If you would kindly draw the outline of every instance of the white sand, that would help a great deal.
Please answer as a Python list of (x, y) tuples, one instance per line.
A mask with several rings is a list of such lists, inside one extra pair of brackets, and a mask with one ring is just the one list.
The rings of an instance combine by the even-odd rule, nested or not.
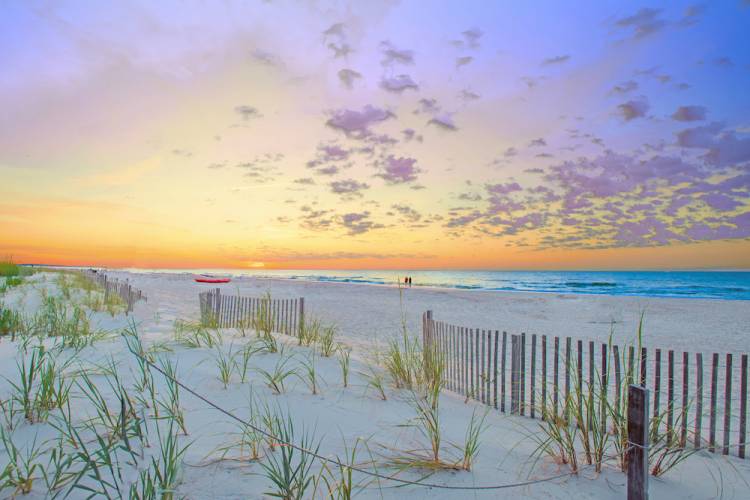
[[(607, 341), (613, 324), (617, 340), (632, 341), (636, 335), (640, 314), (644, 313), (644, 345), (669, 349), (710, 352), (750, 352), (750, 301), (659, 298), (622, 296), (568, 295), (546, 293), (471, 291), (415, 287), (403, 291), (403, 307), (410, 330), (419, 334), (421, 314), (428, 309), (433, 311), (435, 319), (467, 327), (506, 330), (510, 333), (531, 333), (574, 337), (586, 340)], [(398, 292), (395, 287), (363, 284), (319, 282), (305, 282), (293, 280), (239, 278), (226, 285), (220, 285), (223, 293), (232, 294), (240, 293), (257, 296), (267, 291), (280, 298), (305, 297), (306, 311), (339, 325), (341, 332), (350, 342), (368, 344), (382, 340), (400, 330), (401, 312)], [(110, 273), (115, 276), (130, 278), (134, 285), (144, 290), (151, 299), (146, 307), (146, 311), (159, 311), (163, 319), (173, 319), (177, 316), (197, 313), (197, 293), (216, 286), (195, 283), (191, 274), (146, 274)]]
[[(650, 345), (691, 349), (747, 351), (749, 342), (744, 335), (750, 314), (750, 308), (743, 302), (625, 298), (417, 289), (406, 290), (404, 302), (410, 327), (417, 334), (417, 322), (422, 310), (433, 309), (437, 318), (461, 324), (545, 334), (607, 339), (610, 319), (615, 319), (620, 333), (633, 333), (640, 309), (647, 307), (647, 334)], [(396, 450), (425, 446), (416, 430), (401, 426), (415, 415), (403, 392), (388, 389), (388, 401), (380, 401), (357, 372), (366, 370), (361, 361), (353, 360), (351, 386), (344, 390), (336, 359), (318, 359), (318, 369), (326, 382), (320, 395), (313, 396), (300, 380), (292, 381), (285, 395), (273, 396), (254, 372), (249, 384), (240, 384), (236, 377), (226, 391), (217, 378), (212, 349), (189, 349), (174, 345), (170, 358), (178, 360), (180, 377), (190, 386), (241, 416), (247, 416), (247, 398), (250, 391), (291, 412), (298, 427), (314, 428), (325, 456), (343, 455), (342, 436), (351, 446), (358, 437), (368, 437), (370, 448), (387, 456)], [(308, 311), (340, 325), (339, 340), (365, 348), (399, 331), (399, 292), (393, 288), (363, 285), (242, 279), (222, 288), (228, 293), (258, 294), (267, 290), (279, 297), (305, 296)], [(261, 498), (270, 486), (259, 465), (224, 462), (195, 468), (236, 429), (229, 419), (183, 392), (181, 400), (187, 412), (190, 446), (178, 493), (188, 498)], [(538, 422), (490, 411), (477, 464), (472, 472), (442, 472), (429, 477), (430, 482), (455, 485), (481, 485), (502, 484), (549, 476), (566, 470), (546, 458), (532, 470), (530, 458), (536, 445), (528, 436), (537, 432)], [(366, 498), (589, 498), (593, 499), (624, 498), (625, 475), (609, 469), (599, 476), (590, 471), (575, 477), (514, 489), (485, 492), (430, 489), (420, 487), (392, 488), (393, 484), (371, 485), (356, 496)], [(651, 480), (651, 498), (747, 498), (750, 461), (699, 453), (665, 477)], [(198, 291), (208, 288), (185, 276), (165, 274), (140, 274), (127, 276), (148, 295), (148, 303), (138, 303), (134, 316), (143, 337), (149, 341), (172, 339), (172, 323), (177, 318), (198, 317)], [(483, 408), (446, 393), (440, 401), (445, 443), (444, 457), (452, 456), (450, 442), (463, 443), (465, 429), (473, 410)], [(86, 349), (81, 356), (89, 363), (102, 362), (110, 353), (120, 364), (120, 372), (125, 378), (135, 363), (119, 338)], [(17, 346), (0, 339), (0, 376), (14, 378)], [(19, 442), (53, 435), (47, 424), (23, 425), (14, 433)], [(112, 319), (98, 313), (94, 318), (106, 329), (124, 326), (124, 317)], [(272, 368), (278, 356), (260, 355), (252, 359), (252, 367)], [(224, 349), (247, 342), (225, 330)], [(299, 362), (309, 355), (309, 350), (292, 345), (288, 348)], [(15, 289), (6, 296), (6, 304), (18, 303), (23, 293)], [(36, 291), (27, 291), (24, 302), (28, 309), (34, 309)], [(11, 388), (4, 380), (0, 384), (0, 398), (6, 398)], [(29, 498), (44, 498), (42, 480)], [(83, 418), (88, 409), (77, 399), (76, 414)], [(417, 479), (420, 473), (403, 473), (402, 478)], [(368, 461), (364, 452), (357, 459)], [(0, 470), (5, 464), (0, 454)], [(83, 497), (78, 491), (71, 498)]]

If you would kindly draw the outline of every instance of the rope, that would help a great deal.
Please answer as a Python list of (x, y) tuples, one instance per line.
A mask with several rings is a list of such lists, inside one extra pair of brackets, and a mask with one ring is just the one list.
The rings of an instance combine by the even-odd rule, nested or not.
[(166, 372), (141, 354), (134, 351), (128, 346), (131, 352), (151, 367), (192, 395), (223, 414), (252, 429), (267, 438), (275, 440), (283, 445), (297, 450), (325, 462), (383, 480), (399, 483), (403, 485), (411, 485), (431, 488), (453, 490), (495, 490), (521, 487), (555, 480), (577, 474), (583, 470), (592, 467), (597, 464), (585, 465), (575, 472), (567, 472), (545, 478), (498, 485), (474, 486), (449, 485), (434, 483), (427, 483), (403, 479), (393, 476), (387, 476), (365, 469), (358, 468), (331, 458), (327, 457), (298, 445), (280, 440), (275, 436), (226, 410), (197, 392)]

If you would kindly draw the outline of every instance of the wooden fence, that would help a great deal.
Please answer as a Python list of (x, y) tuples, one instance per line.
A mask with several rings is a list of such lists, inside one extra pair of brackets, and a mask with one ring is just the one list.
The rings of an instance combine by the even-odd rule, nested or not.
[(126, 314), (132, 313), (135, 302), (141, 300), (147, 301), (147, 298), (140, 289), (133, 288), (131, 284), (127, 280), (123, 281), (109, 277), (104, 272), (89, 270), (81, 271), (85, 277), (104, 288), (104, 301), (106, 302), (111, 294), (119, 296), (126, 305)]
[(257, 298), (222, 294), (219, 288), (213, 290), (200, 293), (199, 297), (201, 320), (204, 324), (213, 323), (220, 328), (237, 328), (241, 326), (251, 327), (253, 320), (263, 314), (271, 323), (273, 332), (291, 335), (297, 335), (303, 327), (304, 321), (304, 298), (288, 299), (282, 299), (266, 297)]
[(437, 349), (445, 363), (445, 388), (468, 398), (474, 399), (501, 411), (537, 418), (545, 418), (547, 410), (561, 415), (567, 398), (574, 397), (580, 400), (590, 387), (602, 388), (608, 398), (620, 398), (628, 383), (634, 383), (651, 389), (651, 410), (654, 418), (660, 417), (663, 427), (678, 439), (680, 444), (745, 458), (747, 439), (747, 408), (748, 354), (694, 353), (643, 347), (617, 345), (557, 336), (517, 334), (508, 334), (504, 331), (464, 327), (435, 320), (430, 310), (423, 315), (423, 343)]

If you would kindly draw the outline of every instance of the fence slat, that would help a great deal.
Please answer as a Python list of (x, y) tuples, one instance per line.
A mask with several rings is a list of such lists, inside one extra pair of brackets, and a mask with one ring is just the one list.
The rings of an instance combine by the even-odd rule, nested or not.
[(487, 349), (487, 354), (485, 368), (486, 377), (485, 378), (485, 389), (486, 399), (485, 403), (489, 406), (492, 404), (491, 395), (491, 344), (492, 332), (488, 330), (485, 334)]
[(621, 367), (621, 362), (619, 350), (619, 345), (613, 345), (613, 354), (615, 374), (615, 407), (618, 408), (620, 407), (620, 403), (622, 390)]
[(578, 339), (577, 344), (577, 350), (576, 379), (577, 394), (578, 400), (578, 407), (583, 409), (583, 389), (582, 385), (583, 375), (583, 341)]
[(541, 415), (542, 420), (546, 420), (546, 410), (548, 405), (547, 396), (547, 339), (546, 335), (542, 335), (541, 344), (541, 349), (542, 353), (541, 357), (542, 369), (542, 375), (541, 380), (542, 388), (541, 399), (542, 417)]
[(537, 338), (536, 334), (532, 334), (531, 341), (530, 375), (530, 417), (535, 419), (535, 396), (536, 390), (535, 386), (536, 378), (536, 352)]
[(506, 331), (503, 331), (502, 336), (502, 347), (501, 370), (501, 407), (500, 411), (504, 413), (505, 412), (506, 394), (506, 357), (507, 335)]
[(667, 444), (671, 445), (673, 440), (672, 438), (673, 434), (672, 429), (673, 429), (674, 407), (674, 350), (668, 350), (668, 379), (667, 408)]
[(654, 379), (654, 401), (653, 418), (658, 418), (659, 414), (660, 402), (660, 395), (661, 373), (661, 349), (657, 348), (655, 351), (655, 363), (654, 370), (655, 374)]
[(553, 408), (555, 418), (558, 414), (559, 388), (559, 337), (555, 336), (554, 339), (554, 356), (553, 379), (553, 391), (554, 389), (553, 400), (554, 405)]
[(493, 390), (494, 408), (498, 410), (498, 358), (498, 339), (499, 333), (496, 329), (494, 332), (494, 345), (493, 368)]
[(481, 367), (482, 376), (480, 377), (481, 387), (480, 392), (482, 396), (482, 403), (487, 404), (487, 394), (485, 390), (487, 377), (487, 375), (484, 370), (485, 365), (484, 362), (486, 351), (485, 341), (487, 337), (485, 329), (483, 330), (481, 335), (482, 339), (482, 354), (479, 358), (479, 363)]
[(746, 428), (747, 408), (747, 384), (748, 362), (748, 354), (743, 354), (741, 358), (740, 389), (740, 404), (739, 437), (739, 441), (738, 456), (745, 459)]
[(716, 418), (717, 396), (717, 387), (718, 371), (719, 353), (713, 353), (712, 362), (711, 385), (710, 408), (709, 445), (709, 451), (715, 452), (716, 436)]
[(729, 453), (731, 418), (731, 404), (732, 382), (732, 362), (733, 356), (730, 352), (726, 354), (725, 383), (725, 398), (723, 440), (723, 455), (728, 455)]
[(682, 399), (681, 418), (681, 429), (680, 446), (685, 447), (687, 440), (687, 429), (688, 407), (688, 402), (689, 364), (689, 353), (683, 351)]
[[(566, 337), (565, 364), (565, 402), (569, 401), (570, 395), (570, 378), (571, 356), (571, 346), (572, 340), (570, 337)], [(564, 413), (564, 418), (567, 423), (569, 420), (568, 409), (569, 405), (567, 403), (563, 403)]]
[(525, 354), (526, 340), (526, 334), (522, 332), (520, 336), (520, 405), (520, 413), (522, 416), (525, 415), (525, 407), (526, 393), (525, 389), (526, 369), (526, 358)]
[(696, 405), (694, 439), (694, 447), (699, 448), (701, 447), (701, 434), (703, 407), (703, 362), (702, 353), (696, 353)]

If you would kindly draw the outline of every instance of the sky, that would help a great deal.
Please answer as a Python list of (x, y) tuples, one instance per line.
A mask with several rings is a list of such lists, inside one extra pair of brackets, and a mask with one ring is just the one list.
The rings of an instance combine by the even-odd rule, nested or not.
[(0, 2), (0, 254), (21, 262), (122, 267), (191, 268), (600, 269), (750, 268), (750, 1), (693, 2), (423, 1), (32, 2)]

